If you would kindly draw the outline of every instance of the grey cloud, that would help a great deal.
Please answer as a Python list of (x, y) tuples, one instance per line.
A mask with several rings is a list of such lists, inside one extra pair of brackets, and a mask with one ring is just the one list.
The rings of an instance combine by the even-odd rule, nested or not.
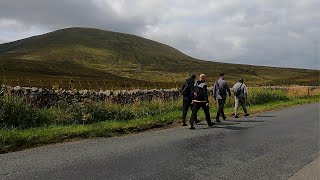
[[(85, 26), (136, 34), (171, 45), (191, 56), (202, 59), (235, 63), (245, 63), (261, 65), (281, 66), (320, 69), (319, 59), (320, 25), (318, 9), (320, 8), (320, 0), (299, 0), (295, 1), (287, 0), (263, 0), (259, 1), (251, 0), (246, 1), (238, 0), (204, 0), (200, 1), (190, 0), (89, 0), (54, 0), (30, 0), (26, 1), (16, 0), (0, 0), (0, 43), (61, 28), (76, 26)], [(16, 22), (11, 24), (7, 21)]]

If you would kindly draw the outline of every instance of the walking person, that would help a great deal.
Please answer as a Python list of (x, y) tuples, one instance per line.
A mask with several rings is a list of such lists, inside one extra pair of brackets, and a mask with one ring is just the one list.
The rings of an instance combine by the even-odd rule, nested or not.
[(196, 120), (197, 120), (197, 114), (200, 108), (202, 108), (205, 114), (205, 116), (208, 126), (211, 127), (215, 124), (210, 119), (209, 105), (208, 94), (207, 88), (206, 79), (207, 78), (205, 74), (201, 74), (200, 76), (200, 80), (196, 82), (194, 88), (194, 92), (192, 95), (193, 104), (192, 113), (190, 120), (190, 128), (191, 130), (195, 129), (194, 125)]
[(246, 85), (244, 83), (244, 79), (240, 79), (239, 82), (238, 82), (234, 85), (232, 89), (234, 93), (235, 97), (235, 108), (234, 110), (235, 114), (235, 118), (239, 118), (238, 113), (238, 108), (241, 106), (244, 112), (246, 117), (250, 115), (248, 114), (247, 110), (246, 105), (246, 100), (248, 97), (248, 91)]
[(221, 122), (220, 120), (220, 116), (222, 116), (223, 120), (226, 120), (226, 117), (224, 112), (224, 108), (227, 97), (227, 93), (228, 93), (230, 98), (231, 94), (230, 88), (226, 80), (225, 81), (225, 76), (223, 72), (222, 74), (221, 72), (220, 77), (217, 82), (215, 82), (213, 90), (214, 90), (213, 94), (214, 98), (214, 100), (218, 100), (218, 111), (216, 117), (216, 122)]
[(183, 104), (182, 121), (182, 126), (187, 126), (186, 122), (186, 118), (189, 108), (190, 108), (192, 112), (192, 96), (194, 92), (194, 85), (196, 77), (196, 75), (191, 75), (188, 79), (187, 78), (182, 86), (181, 85), (180, 92), (182, 93), (183, 99)]

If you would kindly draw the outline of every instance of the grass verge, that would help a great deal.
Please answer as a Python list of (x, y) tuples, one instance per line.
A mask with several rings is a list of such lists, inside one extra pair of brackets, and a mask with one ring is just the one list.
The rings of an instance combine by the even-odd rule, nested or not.
[[(143, 131), (155, 128), (165, 127), (176, 122), (180, 119), (181, 112), (177, 110), (164, 113), (159, 115), (125, 121), (115, 121), (99, 122), (87, 125), (56, 125), (25, 129), (8, 129), (4, 128), (0, 130), (0, 153), (5, 153), (48, 144), (56, 143), (78, 139), (82, 139), (100, 137), (110, 137), (137, 132)], [(285, 101), (272, 102), (255, 106), (248, 108), (251, 114), (259, 113), (273, 110), (277, 110), (302, 104), (315, 103), (319, 102), (319, 97), (303, 99), (293, 99)], [(225, 111), (229, 115), (233, 112), (233, 108), (229, 107)], [(214, 115), (217, 109), (214, 107), (210, 110), (212, 115)], [(199, 113), (199, 117), (203, 119), (203, 113)]]

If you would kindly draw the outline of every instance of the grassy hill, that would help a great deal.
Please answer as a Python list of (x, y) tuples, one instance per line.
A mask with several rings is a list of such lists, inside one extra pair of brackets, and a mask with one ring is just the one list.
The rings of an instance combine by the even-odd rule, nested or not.
[(68, 28), (37, 36), (9, 43), (0, 44), (0, 65), (2, 73), (2, 79), (6, 84), (17, 85), (38, 85), (47, 86), (53, 83), (61, 84), (61, 86), (67, 86), (69, 80), (72, 78), (77, 85), (88, 88), (88, 86), (95, 88), (99, 87), (106, 88), (110, 88), (110, 86), (120, 86), (125, 87), (130, 86), (167, 87), (172, 86), (183, 81), (189, 73), (205, 73), (209, 75), (209, 81), (214, 81), (217, 77), (219, 73), (224, 72), (230, 81), (235, 81), (241, 77), (247, 79), (248, 83), (252, 85), (278, 84), (290, 84), (319, 85), (319, 71), (313, 70), (268, 67), (232, 64), (199, 60), (192, 58), (169, 46), (147, 39), (132, 35), (87, 28)]

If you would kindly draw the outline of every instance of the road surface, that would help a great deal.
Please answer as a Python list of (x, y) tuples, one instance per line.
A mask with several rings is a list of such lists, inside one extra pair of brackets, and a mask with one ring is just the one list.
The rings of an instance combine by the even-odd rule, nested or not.
[[(213, 128), (208, 128), (205, 124), (196, 126), (196, 130), (192, 131), (186, 128), (174, 128), (119, 137), (94, 139), (46, 146), (13, 153), (0, 155), (0, 180), (21, 179), (26, 180), (43, 179), (47, 180), (54, 179), (151, 179), (197, 179), (201, 180), (210, 179), (267, 179), (288, 179), (298, 173), (320, 156), (319, 104), (310, 104), (287, 109), (281, 111), (265, 113), (249, 118), (231, 119)], [(313, 174), (315, 178), (319, 177), (319, 171)]]

